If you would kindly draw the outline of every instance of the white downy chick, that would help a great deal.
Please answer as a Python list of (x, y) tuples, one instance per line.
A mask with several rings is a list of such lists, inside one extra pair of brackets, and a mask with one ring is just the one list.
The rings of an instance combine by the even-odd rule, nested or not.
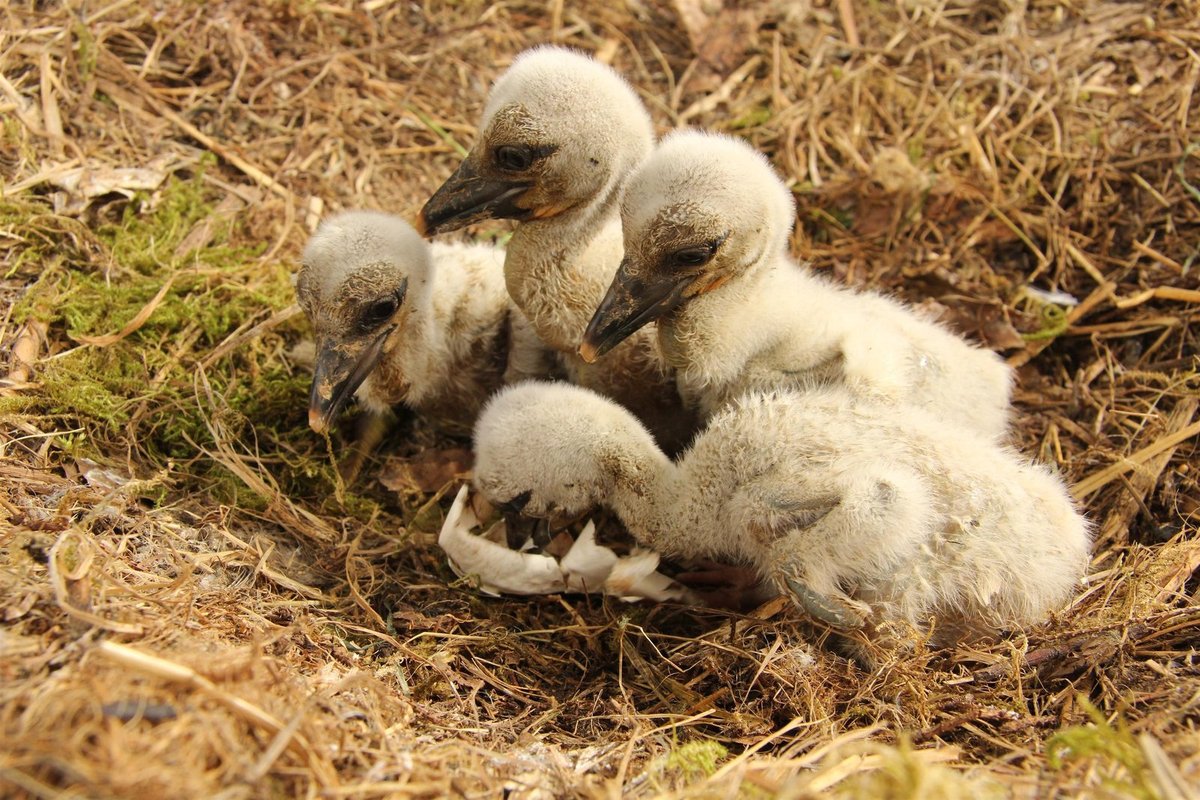
[(671, 370), (665, 366), (650, 330), (636, 334), (591, 365), (577, 355), (583, 331), (615, 273), (623, 253), (619, 206), (626, 176), (653, 148), (651, 120), (631, 87), (614, 70), (580, 53), (559, 47), (540, 47), (520, 55), (491, 89), (479, 127), (479, 140), (454, 173), (422, 208), (420, 223), (428, 234), (443, 233), (489, 217), (519, 222), (507, 246), (504, 273), (508, 293), (525, 313), (541, 340), (559, 353), (569, 379), (617, 400), (644, 421), (665, 448), (674, 453), (688, 442), (695, 429), (694, 416), (682, 407)]
[(971, 344), (900, 303), (877, 294), (837, 287), (793, 262), (788, 255), (788, 237), (794, 221), (794, 200), (765, 158), (738, 139), (693, 131), (681, 131), (668, 136), (630, 179), (622, 208), (626, 255), (605, 298), (589, 325), (580, 351), (586, 356), (604, 352), (654, 319), (665, 360), (675, 368), (681, 394), (706, 417), (748, 391), (805, 388), (832, 382), (844, 384), (855, 396), (917, 406), (997, 440), (1006, 434), (1012, 381), (1011, 371), (995, 353)]
[(470, 429), (485, 399), (507, 381), (546, 375), (547, 354), (520, 311), (511, 305), (499, 274), (504, 252), (485, 245), (441, 244), (431, 246), (402, 218), (375, 211), (347, 211), (326, 219), (308, 242), (296, 283), (297, 298), (313, 327), (316, 341), (316, 356), (309, 411), (309, 425), (318, 432), (325, 430), (353, 395), (375, 413), (401, 403), (453, 429)]
[(634, 417), (610, 401), (578, 387), (533, 381), (498, 392), (481, 414), (475, 431), (475, 486), (494, 504), (518, 503), (531, 516), (582, 513), (600, 504), (612, 508), (640, 544), (666, 555), (750, 563), (812, 615), (842, 629), (864, 627), (886, 642), (928, 628), (936, 617), (935, 641), (946, 643), (1039, 622), (1070, 599), (1086, 569), (1091, 533), (1058, 477), (984, 437), (918, 410), (856, 400), (843, 386), (801, 392), (750, 393), (716, 414), (690, 448), (673, 464)]

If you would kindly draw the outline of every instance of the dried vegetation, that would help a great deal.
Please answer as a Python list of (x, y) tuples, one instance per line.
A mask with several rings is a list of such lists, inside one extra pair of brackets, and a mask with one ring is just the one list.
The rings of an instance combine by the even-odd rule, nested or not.
[[(1197, 580), (1197, 314), (1200, 309), (1200, 8), (1194, 3), (981, 2), (562, 3), (257, 2), (57, 4), (15, 0), (0, 10), (0, 342), (6, 362), (0, 398), (0, 783), (11, 796), (303, 796), (724, 797), (1195, 796), (1200, 767)], [(487, 83), (524, 47), (551, 40), (579, 47), (615, 64), (638, 86), (661, 128), (698, 124), (748, 137), (792, 180), (800, 208), (795, 251), (845, 282), (898, 292), (1004, 352), (1020, 369), (1019, 444), (1065, 472), (1099, 531), (1090, 579), (1073, 606), (1048, 624), (982, 648), (905, 653), (868, 672), (825, 648), (806, 655), (815, 634), (778, 602), (748, 615), (555, 597), (501, 602), (455, 584), (431, 540), (460, 454), (417, 421), (401, 420), (382, 448), (394, 458), (385, 490), (374, 456), (345, 484), (333, 466), (355, 437), (350, 424), (325, 443), (304, 427), (305, 377), (290, 352), (304, 331), (291, 306), (288, 273), (308, 231), (325, 210), (366, 206), (411, 214), (470, 146)]]

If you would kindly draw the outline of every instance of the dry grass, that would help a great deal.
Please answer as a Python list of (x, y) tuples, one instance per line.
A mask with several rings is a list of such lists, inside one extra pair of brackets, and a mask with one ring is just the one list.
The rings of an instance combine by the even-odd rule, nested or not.
[[(711, 20), (695, 3), (401, 4), (386, 1), (48, 4), (17, 0), (0, 12), (0, 341), (9, 364), (0, 392), (0, 786), (15, 796), (303, 796), (722, 797), (1194, 796), (1200, 776), (1200, 693), (1196, 454), (1200, 223), (1200, 8), (1194, 3), (775, 2), (726, 8)], [(524, 47), (551, 40), (598, 53), (632, 78), (662, 128), (698, 124), (747, 136), (793, 181), (801, 210), (795, 251), (846, 282), (897, 291), (1003, 351), (1020, 370), (1018, 441), (1065, 472), (1100, 532), (1088, 585), (1071, 608), (1050, 623), (980, 649), (916, 650), (867, 672), (824, 648), (805, 659), (812, 633), (778, 602), (747, 616), (566, 597), (496, 602), (454, 585), (430, 537), (445, 501), (425, 478), (384, 492), (374, 460), (346, 487), (330, 465), (352, 432), (321, 442), (304, 428), (305, 379), (288, 352), (304, 331), (289, 307), (288, 269), (320, 214), (344, 206), (414, 212), (469, 147), (488, 82)], [(417, 422), (403, 421), (385, 450), (428, 465), (447, 444)]]

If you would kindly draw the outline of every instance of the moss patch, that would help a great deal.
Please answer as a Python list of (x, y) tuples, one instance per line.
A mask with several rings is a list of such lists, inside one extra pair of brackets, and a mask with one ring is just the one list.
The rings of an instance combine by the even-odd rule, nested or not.
[[(94, 225), (94, 234), (51, 216), (47, 207), (28, 202), (0, 208), (0, 220), (19, 235), (11, 259), (15, 269), (39, 268), (38, 278), (15, 304), (13, 320), (39, 319), (77, 344), (44, 360), (38, 376), (45, 389), (39, 397), (6, 404), (5, 414), (60, 416), (69, 428), (83, 431), (71, 443), (72, 454), (101, 460), (124, 443), (145, 467), (168, 470), (172, 484), (188, 492), (207, 490), (218, 500), (253, 508), (260, 505), (237, 479), (205, 454), (214, 447), (213, 424), (243, 452), (272, 452), (272, 472), (282, 491), (293, 497), (331, 497), (335, 477), (322, 443), (308, 431), (304, 416), (309, 377), (279, 356), (285, 348), (284, 336), (297, 334), (302, 323), (289, 323), (210, 362), (209, 354), (229, 336), (294, 302), (286, 265), (261, 263), (262, 243), (254, 243), (236, 224), (213, 214), (215, 195), (203, 180), (205, 165), (187, 178), (171, 178), (162, 190), (124, 202), (115, 219)], [(121, 334), (128, 326), (136, 328), (117, 341), (98, 345), (88, 341)], [(206, 225), (204, 237), (193, 233)]]

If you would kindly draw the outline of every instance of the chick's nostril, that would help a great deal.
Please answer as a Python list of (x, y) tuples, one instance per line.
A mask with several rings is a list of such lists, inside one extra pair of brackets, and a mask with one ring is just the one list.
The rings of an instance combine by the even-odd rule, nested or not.
[(502, 511), (515, 514), (520, 513), (530, 501), (532, 494), (532, 490), (527, 490), (510, 499), (509, 501), (499, 504), (499, 507)]

